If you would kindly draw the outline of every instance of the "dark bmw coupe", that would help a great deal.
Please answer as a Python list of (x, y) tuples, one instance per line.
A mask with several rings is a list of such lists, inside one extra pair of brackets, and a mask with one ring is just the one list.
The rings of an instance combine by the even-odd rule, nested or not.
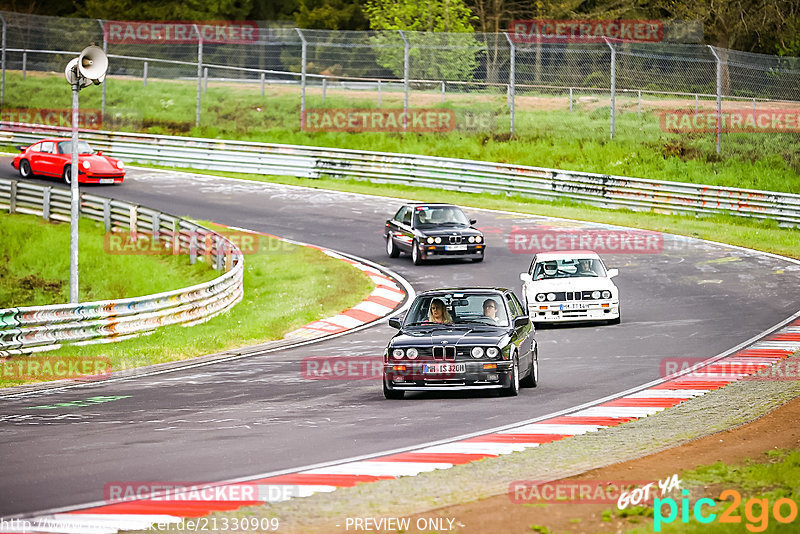
[(390, 319), (389, 325), (400, 330), (390, 341), (384, 355), (383, 389), (386, 399), (402, 399), (405, 391), (445, 391), (471, 389), (498, 389), (503, 395), (516, 396), (520, 387), (536, 387), (538, 380), (538, 354), (532, 326), (526, 311), (512, 291), (501, 288), (459, 288), (427, 291), (418, 295), (403, 320)]
[(467, 217), (459, 207), (450, 204), (410, 203), (401, 207), (392, 218), (386, 221), (384, 236), (387, 241), (387, 253), (394, 259), (402, 252), (410, 253), (414, 264), (418, 265), (427, 260), (460, 257), (470, 258), (476, 262), (483, 261), (486, 247), (484, 236), (481, 232), (472, 226), (476, 221)]

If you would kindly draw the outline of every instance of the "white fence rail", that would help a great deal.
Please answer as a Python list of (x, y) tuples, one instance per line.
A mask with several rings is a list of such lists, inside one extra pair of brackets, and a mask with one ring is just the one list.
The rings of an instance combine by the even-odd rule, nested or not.
[[(84, 131), (80, 137), (105, 153), (131, 162), (270, 175), (279, 175), (309, 178), (331, 177), (476, 192), (522, 195), (551, 200), (566, 198), (602, 207), (690, 214), (729, 214), (775, 220), (784, 225), (800, 225), (800, 195), (784, 193), (644, 179), (459, 159), (415, 155), (184, 137), (98, 131)], [(45, 135), (67, 135), (65, 128), (0, 122), (0, 143), (19, 145), (29, 144)]]
[[(224, 236), (187, 220), (129, 203), (88, 194), (81, 194), (81, 215), (104, 223), (107, 232), (127, 228), (133, 235), (146, 232), (173, 254), (189, 254), (193, 263), (201, 255), (223, 274), (210, 281), (186, 288), (141, 297), (71, 304), (0, 309), (0, 356), (15, 355), (56, 349), (65, 344), (82, 344), (111, 342), (152, 331), (159, 327), (174, 324), (189, 326), (202, 322), (233, 307), (242, 297), (243, 260), (241, 252), (233, 242)], [(4, 179), (0, 179), (0, 208), (8, 212), (40, 215), (47, 220), (69, 221), (70, 205), (69, 190)]]

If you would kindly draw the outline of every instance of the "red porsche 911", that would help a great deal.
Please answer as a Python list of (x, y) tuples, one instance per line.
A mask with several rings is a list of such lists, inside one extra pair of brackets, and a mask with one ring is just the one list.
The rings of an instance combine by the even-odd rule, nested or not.
[[(21, 177), (26, 178), (36, 175), (62, 178), (67, 183), (71, 182), (72, 140), (60, 138), (52, 138), (43, 140), (21, 149), (22, 153), (16, 156), (12, 163), (13, 167), (18, 170)], [(95, 153), (88, 143), (84, 141), (78, 141), (79, 183), (114, 184), (123, 182), (125, 172), (123, 163), (117, 159), (102, 155), (102, 152)]]

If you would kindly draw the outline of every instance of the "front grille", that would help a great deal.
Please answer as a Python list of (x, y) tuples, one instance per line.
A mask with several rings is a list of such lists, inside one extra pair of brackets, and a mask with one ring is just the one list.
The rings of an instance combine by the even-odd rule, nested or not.
[(461, 244), (462, 240), (462, 236), (458, 235), (453, 235), (449, 236), (449, 243), (452, 244)]
[(455, 360), (456, 352), (456, 346), (433, 346), (433, 358), (437, 360)]
[[(575, 292), (552, 292), (556, 295), (555, 301), (589, 300), (603, 300), (602, 296), (598, 299), (592, 299), (592, 291), (577, 291)], [(548, 293), (544, 293), (545, 295)]]

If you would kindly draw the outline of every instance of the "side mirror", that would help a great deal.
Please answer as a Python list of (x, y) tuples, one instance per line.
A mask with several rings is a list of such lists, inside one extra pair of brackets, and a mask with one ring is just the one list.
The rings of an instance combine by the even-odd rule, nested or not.
[(525, 315), (523, 316), (519, 316), (514, 319), (514, 323), (513, 323), (515, 328), (520, 328), (526, 326), (530, 321), (529, 316)]
[(390, 327), (400, 330), (402, 326), (402, 324), (401, 320), (395, 317), (389, 319), (388, 323)]
[(473, 225), (477, 223), (477, 220), (475, 219), (470, 219), (470, 224)]
[(618, 269), (614, 268), (615, 269), (609, 269), (607, 272), (607, 277), (610, 278), (616, 277), (619, 273)]
[(532, 276), (528, 273), (525, 272), (520, 274), (520, 280), (526, 283), (528, 283), (532, 282)]
[(97, 152), (97, 154), (102, 156), (103, 154), (102, 150), (101, 150)]

